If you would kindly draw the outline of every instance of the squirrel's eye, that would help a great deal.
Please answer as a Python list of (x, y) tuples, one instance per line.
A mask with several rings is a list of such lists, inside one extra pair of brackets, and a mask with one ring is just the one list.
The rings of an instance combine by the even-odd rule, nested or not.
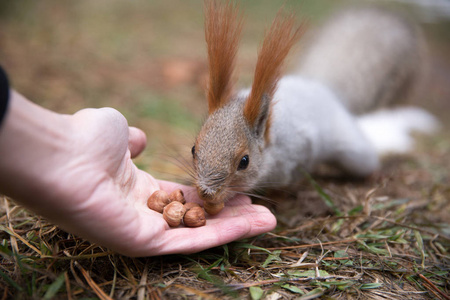
[(243, 170), (247, 168), (249, 163), (249, 157), (250, 156), (247, 155), (243, 156), (239, 164), (238, 169), (239, 170)]
[(195, 156), (195, 145), (194, 145), (191, 150), (192, 156)]

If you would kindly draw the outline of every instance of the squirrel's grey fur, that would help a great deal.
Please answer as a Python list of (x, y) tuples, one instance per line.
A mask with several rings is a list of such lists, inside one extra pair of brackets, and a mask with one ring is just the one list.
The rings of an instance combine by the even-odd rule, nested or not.
[[(335, 16), (315, 34), (312, 44), (306, 48), (298, 70), (292, 75), (281, 78), (273, 98), (263, 100), (267, 108), (271, 105), (271, 122), (268, 140), (261, 132), (265, 128), (250, 128), (243, 115), (243, 105), (251, 90), (241, 91), (225, 105), (212, 113), (205, 122), (197, 139), (194, 154), (194, 169), (196, 173), (196, 183), (199, 194), (205, 201), (224, 202), (238, 192), (248, 191), (260, 187), (283, 187), (296, 184), (305, 171), (310, 171), (320, 163), (331, 163), (356, 176), (367, 176), (378, 168), (380, 151), (405, 151), (407, 147), (396, 144), (397, 139), (410, 138), (410, 129), (429, 131), (436, 123), (432, 116), (420, 109), (410, 110), (406, 113), (401, 109), (394, 114), (388, 112), (379, 117), (356, 116), (397, 100), (418, 76), (418, 66), (422, 43), (415, 27), (396, 15), (377, 9), (353, 9)], [(397, 134), (384, 138), (384, 133), (375, 131), (381, 123)], [(251, 161), (245, 170), (238, 170), (239, 161), (245, 153)], [(261, 112), (261, 126), (266, 126), (267, 112)]]

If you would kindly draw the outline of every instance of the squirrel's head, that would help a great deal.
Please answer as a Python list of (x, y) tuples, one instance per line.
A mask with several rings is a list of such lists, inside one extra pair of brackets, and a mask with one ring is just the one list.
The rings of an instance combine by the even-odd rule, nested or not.
[(205, 1), (205, 35), (208, 49), (209, 71), (209, 79), (207, 93), (209, 115), (196, 139), (192, 152), (196, 177), (195, 182), (199, 196), (209, 205), (221, 205), (237, 193), (254, 189), (257, 182), (260, 168), (263, 162), (263, 154), (265, 146), (269, 143), (269, 136), (271, 117), (271, 108), (282, 64), (290, 49), (300, 36), (302, 27), (295, 27), (293, 15), (283, 19), (279, 13), (271, 27), (267, 32), (258, 56), (253, 84), (250, 92), (233, 95), (233, 84), (232, 76), (242, 23), (235, 6), (228, 2), (224, 5), (220, 5), (214, 1)]
[(226, 105), (216, 110), (208, 117), (201, 130), (192, 149), (198, 194), (203, 200), (213, 204), (224, 202), (239, 192), (247, 191), (253, 188), (257, 181), (262, 160), (263, 151), (267, 142), (265, 136), (269, 115), (269, 109), (270, 99), (266, 99), (266, 108), (261, 113), (258, 122), (251, 126), (243, 112), (246, 98), (237, 96)]

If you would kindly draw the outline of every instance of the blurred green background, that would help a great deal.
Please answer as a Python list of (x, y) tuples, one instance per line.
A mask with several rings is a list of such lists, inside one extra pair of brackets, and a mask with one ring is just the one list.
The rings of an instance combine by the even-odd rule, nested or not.
[[(129, 124), (143, 129), (148, 135), (148, 147), (141, 157), (135, 160), (139, 167), (148, 171), (159, 177), (174, 179), (184, 173), (174, 162), (173, 158), (185, 157), (189, 161), (190, 149), (197, 131), (207, 112), (204, 90), (207, 72), (203, 25), (203, 0), (150, 1), (98, 0), (94, 1), (42, 0), (17, 0), (0, 2), (0, 64), (7, 70), (14, 88), (33, 101), (49, 109), (70, 114), (82, 108), (110, 106), (117, 109), (127, 117)], [(245, 16), (244, 29), (237, 63), (238, 88), (250, 84), (258, 46), (265, 30), (280, 7), (284, 5), (287, 11), (296, 11), (299, 21), (307, 20), (311, 28), (335, 8), (350, 2), (346, 1), (305, 0), (301, 1), (248, 0), (238, 1)], [(422, 22), (433, 47), (432, 52), (439, 66), (436, 77), (435, 97), (426, 100), (441, 111), (450, 107), (441, 101), (448, 94), (448, 85), (443, 84), (450, 73), (448, 19), (430, 20), (423, 9), (406, 7)], [(371, 1), (390, 5), (403, 6), (390, 1)]]

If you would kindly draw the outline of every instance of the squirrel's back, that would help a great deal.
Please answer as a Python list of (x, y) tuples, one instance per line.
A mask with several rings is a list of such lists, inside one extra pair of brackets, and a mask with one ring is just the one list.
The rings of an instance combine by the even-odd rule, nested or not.
[(401, 98), (406, 98), (414, 90), (422, 75), (424, 63), (423, 53), (424, 49), (421, 34), (416, 26), (404, 18), (387, 10), (376, 8), (353, 8), (340, 12), (323, 25), (318, 32), (312, 32), (312, 40), (306, 48), (302, 50), (303, 54), (300, 63), (299, 74), (306, 78), (316, 80), (326, 85), (334, 91), (344, 104), (352, 113), (360, 114), (388, 104), (396, 102)]

